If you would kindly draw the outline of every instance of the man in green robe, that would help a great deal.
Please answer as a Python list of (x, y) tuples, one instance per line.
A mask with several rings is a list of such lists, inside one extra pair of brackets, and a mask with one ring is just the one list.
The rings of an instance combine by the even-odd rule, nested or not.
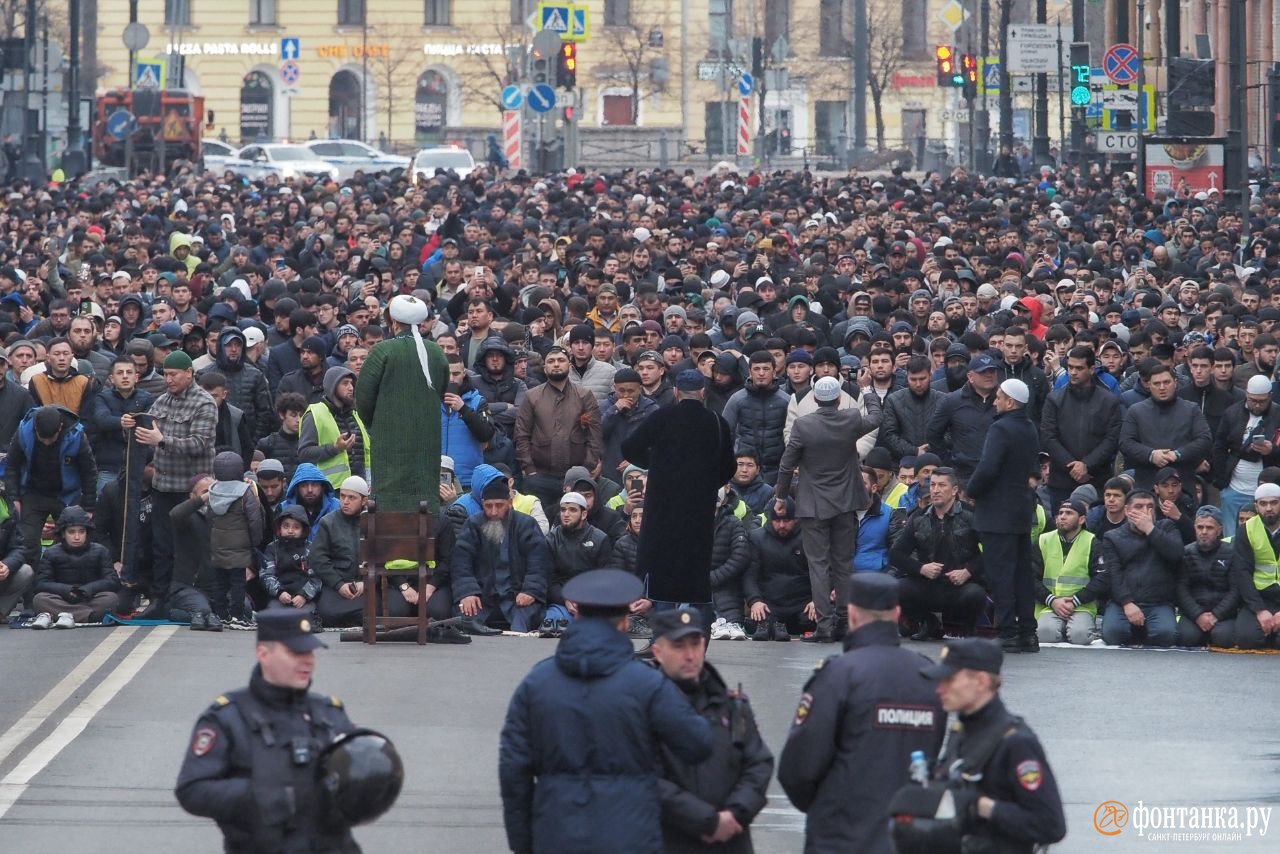
[(373, 497), (378, 510), (415, 511), (425, 499), (433, 515), (439, 508), (441, 441), (440, 398), (448, 383), (447, 359), (438, 345), (422, 338), (417, 325), (428, 318), (429, 310), (426, 302), (409, 295), (398, 295), (390, 301), (387, 312), (392, 337), (375, 344), (361, 370), (356, 389), (356, 406), (370, 436)]

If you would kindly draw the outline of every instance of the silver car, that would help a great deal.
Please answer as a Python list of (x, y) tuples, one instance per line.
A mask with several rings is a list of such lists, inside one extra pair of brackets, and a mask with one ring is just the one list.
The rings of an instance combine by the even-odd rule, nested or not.
[(338, 168), (319, 159), (304, 145), (280, 143), (275, 144), (255, 144), (244, 147), (237, 153), (238, 160), (247, 162), (242, 166), (232, 166), (232, 170), (255, 181), (274, 174), (283, 181), (288, 178), (338, 179)]
[(344, 181), (353, 178), (357, 170), (369, 175), (389, 172), (394, 169), (408, 169), (410, 162), (410, 157), (388, 154), (357, 140), (336, 139), (322, 140), (318, 139), (309, 141), (303, 144), (318, 158), (338, 168), (339, 180)]

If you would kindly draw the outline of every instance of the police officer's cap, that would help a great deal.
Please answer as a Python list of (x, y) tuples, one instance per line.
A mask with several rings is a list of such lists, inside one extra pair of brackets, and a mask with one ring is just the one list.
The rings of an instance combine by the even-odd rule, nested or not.
[(938, 662), (921, 670), (921, 675), (930, 679), (941, 679), (949, 677), (964, 669), (982, 671), (998, 675), (1001, 668), (1003, 656), (1000, 644), (994, 640), (979, 638), (962, 638), (947, 641), (940, 654)]
[(581, 606), (605, 609), (625, 609), (633, 602), (643, 597), (644, 593), (643, 583), (633, 574), (620, 570), (593, 570), (579, 574), (566, 583), (563, 589), (564, 598)]
[(895, 578), (883, 573), (858, 573), (851, 576), (848, 583), (849, 603), (863, 609), (877, 611), (888, 611), (899, 605), (899, 581)]
[(703, 635), (702, 619), (698, 613), (691, 609), (682, 607), (677, 609), (656, 612), (650, 615), (650, 623), (655, 641), (661, 638), (666, 638), (673, 641), (686, 636), (694, 634)]
[(310, 614), (291, 608), (273, 608), (256, 613), (258, 642), (280, 642), (297, 654), (317, 649), (328, 647), (312, 633), (313, 618)]

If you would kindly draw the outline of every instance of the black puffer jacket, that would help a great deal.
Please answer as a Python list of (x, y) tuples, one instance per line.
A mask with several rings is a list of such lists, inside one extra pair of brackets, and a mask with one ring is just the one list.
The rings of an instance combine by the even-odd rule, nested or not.
[(1021, 380), (1028, 386), (1031, 396), (1026, 408), (1034, 426), (1039, 427), (1044, 403), (1050, 391), (1050, 385), (1043, 370), (1034, 363), (1029, 355), (1024, 355), (1021, 361), (1013, 366), (1003, 359), (997, 357), (997, 365), (1001, 381), (1013, 378)]
[(298, 446), (299, 434), (285, 434), (282, 428), (263, 437), (257, 441), (256, 448), (264, 454), (265, 458), (278, 460), (284, 468), (286, 481), (291, 480), (298, 463)]
[(1126, 523), (1102, 536), (1097, 560), (1106, 562), (1111, 580), (1111, 600), (1123, 606), (1132, 603), (1143, 605), (1172, 605), (1176, 603), (1178, 576), (1184, 548), (1181, 537), (1175, 525), (1170, 520), (1159, 520), (1150, 534), (1144, 537)]
[[(484, 340), (473, 365), (472, 386), (482, 394), (488, 403), (488, 410), (494, 424), (509, 437), (513, 437), (516, 415), (528, 389), (524, 381), (514, 376), (514, 354), (502, 338), (492, 335)], [(485, 364), (486, 356), (492, 352), (501, 352), (507, 359), (501, 373), (496, 378), (490, 375)]]
[[(266, 376), (243, 354), (246, 342), (243, 331), (235, 327), (227, 327), (219, 336), (219, 351), (216, 357), (216, 365), (202, 370), (201, 374), (217, 371), (226, 378), (229, 404), (244, 411), (253, 439), (261, 437), (275, 427), (277, 417), (273, 406), (271, 392)], [(242, 347), (240, 357), (233, 363), (225, 355), (226, 343), (237, 339)]]
[[(747, 698), (729, 690), (718, 672), (706, 663), (697, 682), (677, 683), (696, 711), (710, 723), (714, 748), (711, 758), (699, 763), (687, 763), (664, 745), (660, 750), (663, 772), (659, 787), (662, 809), (663, 850), (668, 854), (714, 850), (726, 854), (747, 854), (753, 850), (749, 830), (750, 823), (767, 803), (767, 790), (773, 771), (773, 756), (761, 738)], [(704, 845), (702, 837), (714, 834), (720, 810), (729, 810), (745, 831), (725, 843), (711, 846)]]
[(926, 432), (931, 451), (956, 468), (962, 480), (966, 480), (979, 461), (988, 431), (996, 413), (994, 409), (994, 393), (984, 401), (969, 383), (960, 389), (942, 397), (929, 420)]
[(1207, 611), (1220, 621), (1234, 618), (1240, 606), (1240, 595), (1231, 571), (1232, 551), (1230, 545), (1221, 543), (1214, 549), (1205, 552), (1196, 542), (1185, 547), (1177, 585), (1177, 603), (1185, 619), (1194, 620)]
[(772, 485), (776, 481), (780, 459), (785, 448), (784, 431), (789, 397), (773, 385), (763, 388), (750, 384), (730, 397), (722, 414), (733, 434), (736, 451), (753, 450), (760, 458), (763, 478)]
[(750, 549), (743, 523), (734, 515), (731, 507), (721, 507), (717, 514), (713, 538), (710, 581), (713, 601), (717, 615), (731, 622), (741, 623), (743, 619), (743, 577), (750, 559)]
[(928, 421), (944, 394), (931, 388), (921, 397), (908, 388), (902, 388), (892, 392), (884, 398), (882, 419), (876, 444), (888, 449), (896, 459), (917, 454), (918, 447), (928, 443), (927, 429)]
[(548, 603), (564, 604), (563, 587), (573, 577), (590, 570), (620, 568), (611, 540), (604, 532), (592, 525), (586, 524), (573, 531), (567, 531), (560, 525), (555, 526), (548, 535), (547, 542), (551, 550), (552, 568), (548, 597)]
[(628, 529), (615, 543), (615, 553), (618, 567), (643, 579), (645, 577), (641, 571), (638, 560), (638, 537)]
[(82, 548), (71, 550), (62, 539), (62, 534), (67, 527), (80, 526), (91, 532), (93, 522), (87, 513), (76, 505), (65, 509), (59, 517), (57, 525), (58, 542), (43, 551), (35, 576), (34, 593), (47, 593), (65, 597), (75, 588), (79, 588), (87, 596), (91, 597), (97, 593), (115, 591), (118, 587), (118, 581), (110, 555), (104, 546), (89, 540)]
[(774, 611), (784, 615), (799, 614), (811, 598), (811, 590), (808, 566), (798, 529), (790, 539), (781, 539), (767, 522), (764, 527), (752, 530), (748, 535), (752, 555), (742, 582), (744, 597), (748, 605), (762, 600)]

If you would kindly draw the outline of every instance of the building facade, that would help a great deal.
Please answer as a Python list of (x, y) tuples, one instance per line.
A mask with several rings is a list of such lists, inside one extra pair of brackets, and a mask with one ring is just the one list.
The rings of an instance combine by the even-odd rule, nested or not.
[[(137, 18), (151, 30), (150, 44), (137, 52), (138, 62), (160, 69), (176, 83), (180, 61), (183, 85), (203, 96), (214, 119), (209, 133), (237, 144), (267, 138), (353, 137), (402, 148), (450, 142), (482, 147), (486, 136), (501, 129), (501, 88), (523, 78), (538, 5), (534, 0), (139, 0)], [(751, 129), (772, 155), (838, 159), (851, 144), (852, 24), (848, 0), (585, 0), (587, 35), (578, 45), (577, 95), (566, 95), (545, 121), (578, 125), (582, 161), (653, 157), (658, 143), (670, 160), (726, 156), (737, 148), (740, 73), (751, 68), (753, 41), (759, 40), (766, 72), (751, 95)], [(934, 46), (972, 40), (970, 23), (953, 32), (942, 16), (948, 0), (869, 0), (870, 75), (867, 103), (868, 147), (922, 149), (925, 138), (963, 143), (968, 110), (958, 91), (936, 86)], [(101, 88), (128, 85), (130, 57), (119, 36), (128, 22), (127, 2), (100, 4), (97, 55), (102, 68)]]

